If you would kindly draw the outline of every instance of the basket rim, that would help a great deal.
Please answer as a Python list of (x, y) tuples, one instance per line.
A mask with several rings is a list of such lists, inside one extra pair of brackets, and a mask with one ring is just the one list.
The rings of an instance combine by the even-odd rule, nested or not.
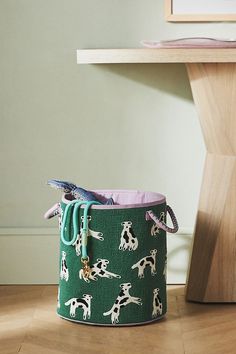
[(58, 311), (56, 312), (59, 317), (65, 320), (76, 323), (81, 324), (93, 326), (108, 327), (114, 327), (112, 328), (119, 327), (140, 326), (142, 325), (151, 324), (162, 320), (165, 319), (166, 315), (166, 313), (153, 319), (145, 321), (137, 322), (124, 323), (112, 324), (108, 323), (91, 322), (84, 320), (80, 320), (72, 319), (68, 317), (61, 315)]
[[(147, 195), (151, 196), (154, 200), (149, 202), (135, 203), (127, 203), (123, 204), (107, 205), (103, 204), (99, 205), (93, 205), (92, 204), (91, 209), (103, 210), (124, 209), (137, 208), (145, 207), (149, 207), (162, 204), (166, 204), (166, 197), (162, 194), (155, 192), (136, 190), (124, 190), (114, 189), (116, 190), (110, 189), (97, 189), (91, 191), (97, 194), (102, 195), (107, 194), (112, 196), (112, 193), (117, 194), (138, 194)], [(65, 204), (69, 204), (72, 199), (70, 194), (63, 193), (61, 201)], [(80, 208), (84, 208), (83, 204)]]

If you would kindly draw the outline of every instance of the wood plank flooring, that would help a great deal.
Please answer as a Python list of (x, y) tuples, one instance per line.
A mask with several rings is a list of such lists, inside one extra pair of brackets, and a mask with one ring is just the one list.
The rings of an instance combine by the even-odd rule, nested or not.
[(61, 354), (83, 354), (153, 354), (184, 354), (236, 354), (236, 304), (206, 304), (186, 303), (184, 297), (184, 286), (168, 286), (168, 313), (165, 319), (159, 322), (143, 326), (114, 328), (88, 326), (74, 323), (61, 319), (56, 315), (57, 293), (57, 286), (14, 286), (0, 286), (0, 354)]

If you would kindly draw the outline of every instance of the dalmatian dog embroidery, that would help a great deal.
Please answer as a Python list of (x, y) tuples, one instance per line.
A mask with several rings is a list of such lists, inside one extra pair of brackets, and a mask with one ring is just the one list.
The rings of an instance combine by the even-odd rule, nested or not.
[(90, 319), (91, 315), (91, 302), (92, 296), (87, 294), (84, 294), (82, 298), (72, 298), (65, 303), (66, 306), (70, 306), (70, 316), (74, 318), (76, 315), (76, 309), (78, 308), (82, 308), (83, 310), (83, 320)]
[(105, 259), (97, 259), (97, 263), (93, 264), (91, 267), (91, 272), (89, 276), (89, 278), (84, 277), (83, 269), (82, 268), (79, 272), (79, 276), (81, 280), (83, 278), (86, 282), (90, 282), (90, 280), (98, 281), (98, 277), (109, 278), (109, 279), (116, 278), (121, 278), (121, 276), (117, 274), (107, 271), (107, 267), (109, 263), (109, 260)]
[(120, 285), (121, 289), (121, 290), (111, 309), (108, 311), (103, 313), (104, 317), (105, 316), (111, 315), (111, 320), (112, 324), (116, 324), (119, 323), (119, 317), (121, 308), (126, 306), (131, 303), (137, 304), (138, 305), (142, 305), (141, 299), (137, 297), (134, 297), (129, 294), (129, 290), (132, 286), (131, 283), (124, 283)]
[(119, 250), (123, 250), (123, 251), (127, 250), (132, 251), (136, 250), (138, 246), (138, 240), (133, 231), (132, 227), (132, 222), (130, 221), (125, 221), (120, 224), (124, 227), (123, 228), (120, 240)]
[[(160, 229), (159, 226), (158, 227), (156, 223), (154, 223), (151, 229), (151, 236), (156, 236), (160, 233)], [(159, 221), (160, 220), (162, 222), (166, 221), (165, 220), (165, 212), (161, 212), (160, 215)]]
[[(82, 231), (77, 235), (77, 238), (75, 242), (74, 241), (73, 246), (75, 246), (76, 254), (78, 256), (82, 255), (81, 254), (81, 249), (82, 235)], [(94, 237), (94, 238), (99, 240), (102, 241), (104, 240), (103, 235), (103, 233), (91, 230), (92, 229), (88, 228), (88, 236)], [(84, 218), (82, 215), (81, 220), (82, 220), (81, 227), (80, 229), (82, 230), (83, 226)], [(87, 216), (88, 224), (91, 220), (91, 216)]]
[(150, 251), (150, 256), (148, 256), (144, 257), (132, 266), (131, 269), (139, 268), (138, 269), (138, 277), (140, 278), (144, 278), (144, 271), (147, 266), (150, 266), (151, 270), (151, 274), (153, 277), (156, 273), (156, 257), (157, 251), (158, 250), (154, 249)]
[(64, 251), (62, 251), (61, 265), (60, 276), (61, 280), (63, 280), (68, 281), (69, 277), (69, 272), (66, 261), (66, 252)]
[(158, 316), (158, 315), (162, 315), (163, 308), (162, 306), (162, 302), (160, 297), (159, 294), (160, 289), (159, 288), (155, 288), (153, 291), (153, 306), (152, 317), (154, 318)]

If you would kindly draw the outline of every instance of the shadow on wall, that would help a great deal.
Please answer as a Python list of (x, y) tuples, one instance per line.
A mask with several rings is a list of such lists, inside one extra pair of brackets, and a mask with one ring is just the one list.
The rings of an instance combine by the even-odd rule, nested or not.
[(113, 73), (117, 75), (126, 77), (128, 79), (139, 83), (143, 85), (151, 87), (161, 91), (167, 92), (173, 95), (178, 96), (184, 99), (189, 101), (193, 101), (190, 85), (188, 79), (187, 72), (184, 64), (146, 64), (148, 65), (140, 64), (118, 64), (106, 65), (104, 64), (99, 66), (102, 70)]
[(167, 253), (168, 261), (168, 270), (167, 275), (168, 273), (167, 282), (169, 284), (185, 284), (187, 275), (188, 267), (189, 262), (192, 248), (192, 235), (189, 233), (178, 233), (175, 235), (169, 234), (167, 238), (167, 245), (168, 255)]

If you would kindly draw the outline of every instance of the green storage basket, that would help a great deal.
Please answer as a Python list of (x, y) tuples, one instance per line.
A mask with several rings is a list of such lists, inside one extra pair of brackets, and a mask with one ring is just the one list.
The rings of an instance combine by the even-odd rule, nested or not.
[[(86, 324), (113, 326), (137, 325), (155, 321), (163, 317), (167, 311), (166, 290), (166, 264), (167, 260), (166, 241), (166, 231), (174, 233), (178, 228), (176, 219), (170, 207), (166, 205), (166, 198), (161, 194), (149, 192), (117, 190), (94, 191), (98, 197), (113, 198), (115, 205), (99, 205), (95, 202), (83, 202), (71, 200), (71, 194), (65, 194), (60, 204), (61, 211), (60, 222), (61, 235), (60, 246), (60, 275), (57, 314), (65, 319)], [(166, 226), (166, 215), (169, 211), (173, 224), (173, 229)]]

